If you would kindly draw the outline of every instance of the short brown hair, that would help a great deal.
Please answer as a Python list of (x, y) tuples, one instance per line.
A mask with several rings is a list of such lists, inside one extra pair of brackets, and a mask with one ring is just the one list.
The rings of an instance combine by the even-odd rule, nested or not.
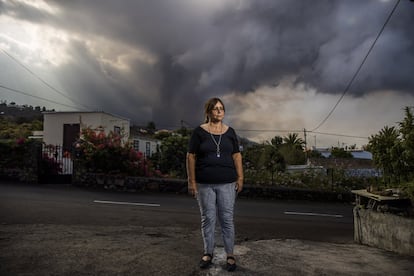
[(205, 104), (204, 109), (205, 123), (208, 123), (210, 118), (209, 119), (209, 115), (212, 111), (217, 103), (220, 102), (223, 106), (224, 111), (225, 111), (225, 107), (224, 104), (221, 99), (214, 97), (215, 98), (210, 98)]

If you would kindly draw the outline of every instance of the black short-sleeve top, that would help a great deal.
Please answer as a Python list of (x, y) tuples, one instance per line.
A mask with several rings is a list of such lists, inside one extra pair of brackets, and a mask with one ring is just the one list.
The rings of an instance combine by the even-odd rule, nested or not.
[[(235, 182), (237, 179), (237, 174), (233, 158), (233, 154), (240, 152), (240, 150), (237, 136), (233, 128), (229, 127), (227, 131), (221, 135), (221, 141), (220, 139), (220, 135), (211, 134), (200, 126), (199, 126), (194, 130), (189, 143), (189, 148), (188, 152), (196, 155), (195, 174), (196, 182), (202, 184), (221, 184)], [(217, 143), (219, 143), (219, 155), (217, 151)]]

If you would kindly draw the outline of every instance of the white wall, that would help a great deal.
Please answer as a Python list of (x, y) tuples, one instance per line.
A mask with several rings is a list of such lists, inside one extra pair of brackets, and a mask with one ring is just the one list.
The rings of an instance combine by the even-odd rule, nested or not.
[[(131, 143), (133, 146), (136, 145), (135, 142), (138, 141), (139, 145), (138, 149), (134, 147), (136, 149), (141, 152), (146, 156), (148, 157), (153, 155), (153, 154), (157, 152), (157, 145), (161, 146), (161, 142), (157, 140), (151, 139), (147, 139), (144, 137), (133, 137), (135, 138), (131, 139)], [(150, 151), (148, 155), (147, 150), (147, 143), (149, 143), (150, 147)]]
[(102, 127), (106, 135), (111, 131), (114, 131), (114, 127), (117, 126), (123, 129), (125, 135), (123, 140), (126, 142), (129, 136), (130, 124), (129, 120), (118, 117), (102, 112), (54, 112), (50, 113), (44, 113), (44, 133), (43, 140), (46, 144), (61, 145), (63, 142), (63, 128), (64, 124), (80, 124), (81, 129), (88, 127), (95, 129)]

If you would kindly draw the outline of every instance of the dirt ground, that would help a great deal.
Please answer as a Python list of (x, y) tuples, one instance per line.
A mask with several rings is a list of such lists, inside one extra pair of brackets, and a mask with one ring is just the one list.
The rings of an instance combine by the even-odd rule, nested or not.
[(202, 242), (199, 231), (175, 227), (103, 226), (29, 225), (8, 225), (2, 224), (0, 228), (0, 275), (172, 275), (342, 275), (413, 275), (414, 267), (414, 258), (399, 255), (378, 249), (355, 244), (339, 244), (294, 240), (269, 240), (238, 242), (235, 248), (239, 268), (231, 274), (223, 270), (225, 253), (219, 244), (215, 252), (214, 264), (210, 269), (201, 271), (198, 267)]

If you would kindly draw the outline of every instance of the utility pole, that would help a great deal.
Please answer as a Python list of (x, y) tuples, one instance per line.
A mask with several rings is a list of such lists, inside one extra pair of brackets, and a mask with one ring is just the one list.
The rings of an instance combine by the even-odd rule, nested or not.
[(304, 127), (304, 137), (305, 147), (305, 151), (307, 151), (307, 137), (306, 130)]
[(305, 154), (306, 162), (308, 162), (308, 154), (307, 143), (307, 139), (306, 130), (304, 127), (304, 134), (305, 150)]

